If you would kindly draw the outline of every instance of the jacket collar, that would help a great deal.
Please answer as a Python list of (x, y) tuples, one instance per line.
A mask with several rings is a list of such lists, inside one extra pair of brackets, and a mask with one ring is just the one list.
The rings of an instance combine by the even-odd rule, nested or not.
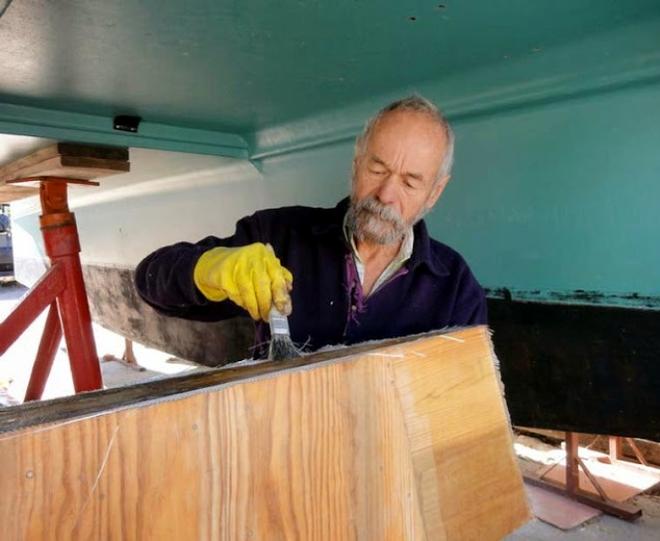
[(431, 239), (428, 233), (426, 225), (424, 220), (420, 220), (414, 227), (414, 232), (415, 238), (411, 258), (409, 262), (411, 269), (415, 269), (420, 265), (425, 265), (431, 272), (437, 276), (446, 276), (450, 274), (449, 270), (441, 260), (438, 254), (433, 251), (431, 245)]
[[(431, 242), (424, 220), (420, 220), (414, 227), (414, 239), (413, 250), (410, 258), (407, 263), (410, 269), (414, 270), (421, 265), (426, 267), (434, 274), (438, 276), (445, 276), (450, 274), (448, 269), (432, 249)], [(349, 207), (349, 198), (347, 197), (341, 201), (325, 215), (326, 219), (322, 222), (316, 224), (311, 228), (312, 234), (319, 236), (331, 235), (339, 240), (348, 247), (344, 237), (343, 228), (344, 217)]]

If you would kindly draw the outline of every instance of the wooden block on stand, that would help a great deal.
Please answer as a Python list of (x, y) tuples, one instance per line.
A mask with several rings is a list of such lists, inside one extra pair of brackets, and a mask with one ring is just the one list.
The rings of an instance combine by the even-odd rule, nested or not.
[(90, 180), (130, 171), (128, 147), (109, 147), (94, 145), (87, 145), (72, 143), (57, 143), (32, 153), (25, 157), (0, 167), (0, 203), (5, 203), (38, 194), (38, 188), (24, 184), (17, 185), (11, 184), (24, 178), (59, 177), (75, 180)]
[(54, 525), (63, 538), (291, 539), (318, 540), (358, 539), (377, 540), (498, 540), (530, 519), (520, 472), (514, 459), (510, 426), (497, 375), (488, 328), (474, 327), (445, 334), (439, 333), (380, 342), (314, 354), (295, 360), (221, 369), (0, 410), (0, 486), (0, 517), (10, 538), (52, 538)]

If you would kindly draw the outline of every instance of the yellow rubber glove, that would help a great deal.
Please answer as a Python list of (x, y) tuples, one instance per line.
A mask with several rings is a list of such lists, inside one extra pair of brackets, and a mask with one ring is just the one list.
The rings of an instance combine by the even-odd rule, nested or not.
[(254, 243), (246, 246), (235, 248), (217, 247), (203, 253), (195, 266), (193, 276), (195, 284), (207, 299), (218, 302), (228, 299), (248, 311), (253, 320), (266, 319), (273, 303), (282, 314), (289, 315), (292, 310), (290, 292), (293, 281), (293, 275), (281, 265), (271, 246), (261, 243)]

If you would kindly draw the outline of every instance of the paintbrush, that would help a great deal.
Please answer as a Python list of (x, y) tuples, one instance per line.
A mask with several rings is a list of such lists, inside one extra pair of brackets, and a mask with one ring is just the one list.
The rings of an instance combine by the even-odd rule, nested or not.
[(275, 361), (280, 361), (301, 356), (299, 350), (296, 348), (291, 339), (287, 316), (283, 315), (273, 304), (269, 313), (269, 321), (271, 336), (268, 359)]

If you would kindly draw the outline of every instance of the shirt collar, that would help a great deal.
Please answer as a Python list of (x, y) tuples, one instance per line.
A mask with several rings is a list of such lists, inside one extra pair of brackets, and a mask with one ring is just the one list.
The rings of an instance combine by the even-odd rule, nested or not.
[[(400, 265), (409, 260), (412, 254), (414, 242), (414, 235), (413, 228), (410, 228), (406, 233), (406, 234), (398, 252), (393, 262)], [(358, 261), (362, 262), (355, 242), (354, 236), (348, 224), (348, 211), (344, 214), (343, 227), (344, 238), (351, 248), (354, 256)]]

